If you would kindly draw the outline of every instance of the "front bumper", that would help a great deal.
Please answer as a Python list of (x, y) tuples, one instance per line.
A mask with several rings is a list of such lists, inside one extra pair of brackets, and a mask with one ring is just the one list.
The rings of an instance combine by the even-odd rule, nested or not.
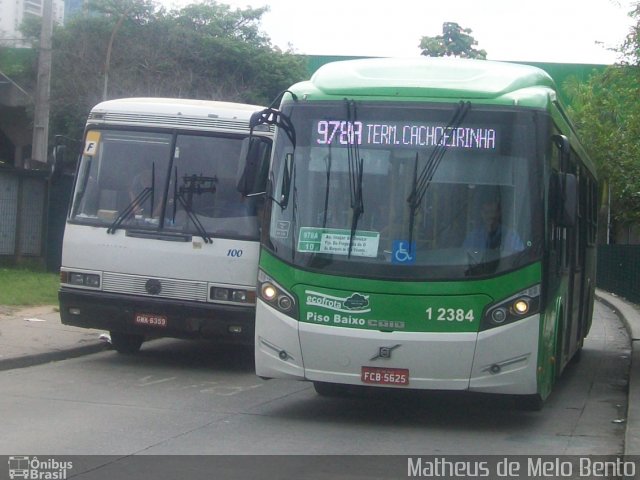
[[(256, 374), (265, 378), (281, 378), (361, 385), (361, 369), (364, 365), (410, 369), (409, 388), (439, 390), (465, 390), (488, 393), (511, 394), (535, 394), (537, 390), (537, 359), (540, 314), (504, 326), (478, 333), (424, 333), (371, 331), (303, 323), (286, 316), (258, 299), (255, 353)], [(381, 347), (394, 347), (393, 355), (388, 359), (374, 358)]]
[[(60, 312), (62, 324), (142, 335), (149, 337), (201, 338), (218, 340), (225, 343), (234, 343), (252, 345), (254, 341), (255, 315), (254, 307), (234, 306), (193, 302), (180, 302), (173, 300), (107, 293), (99, 291), (84, 290), (80, 291), (63, 286), (59, 291)], [(166, 321), (166, 325), (143, 325), (135, 323), (136, 313), (163, 317)]]

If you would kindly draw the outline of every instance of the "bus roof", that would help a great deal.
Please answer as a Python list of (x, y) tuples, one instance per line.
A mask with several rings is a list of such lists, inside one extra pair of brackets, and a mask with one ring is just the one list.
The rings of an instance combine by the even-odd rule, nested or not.
[(507, 104), (530, 104), (534, 106), (547, 106), (549, 101), (555, 98), (556, 87), (552, 78), (543, 70), (532, 66), (495, 61), (449, 58), (416, 57), (412, 58), (381, 58), (340, 61), (323, 65), (313, 75), (309, 81), (297, 84), (291, 89), (296, 93), (307, 94), (309, 98), (314, 94), (318, 97), (344, 95), (426, 98), (436, 100), (467, 99)]
[(251, 114), (265, 108), (261, 106), (228, 102), (185, 99), (161, 98), (127, 98), (111, 100), (100, 103), (93, 107), (89, 115), (88, 124), (109, 124), (159, 127), (236, 132), (240, 131), (244, 132), (248, 131), (248, 124)]

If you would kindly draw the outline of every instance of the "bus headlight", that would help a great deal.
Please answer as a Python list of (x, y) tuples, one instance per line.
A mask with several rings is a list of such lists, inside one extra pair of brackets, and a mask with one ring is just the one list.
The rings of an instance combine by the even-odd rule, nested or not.
[(273, 301), (277, 296), (277, 290), (275, 286), (268, 282), (265, 282), (265, 283), (261, 285), (261, 289), (260, 290), (263, 298), (269, 302)]
[(70, 271), (60, 271), (60, 283), (80, 287), (84, 287), (94, 289), (99, 289), (101, 285), (101, 279), (99, 274), (95, 273), (90, 273)]
[(513, 303), (512, 307), (515, 313), (521, 315), (522, 315), (526, 314), (529, 310), (530, 299), (526, 297), (519, 299)]
[(530, 316), (539, 312), (540, 306), (540, 285), (536, 285), (520, 292), (506, 299), (487, 307), (483, 316), (480, 330), (485, 330), (511, 323)]
[(239, 288), (218, 286), (211, 286), (209, 296), (210, 300), (214, 302), (234, 304), (244, 304), (255, 305), (255, 292)]
[(296, 302), (293, 296), (287, 292), (272, 279), (261, 270), (259, 270), (258, 277), (258, 291), (261, 299), (281, 312), (293, 318), (297, 318)]

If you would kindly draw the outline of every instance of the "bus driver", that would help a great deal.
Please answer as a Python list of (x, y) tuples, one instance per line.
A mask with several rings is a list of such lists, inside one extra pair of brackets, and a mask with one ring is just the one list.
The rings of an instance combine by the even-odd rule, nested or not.
[(518, 252), (523, 250), (524, 246), (518, 235), (512, 230), (502, 225), (501, 218), (501, 209), (500, 202), (494, 198), (485, 198), (482, 203), (480, 211), (482, 223), (469, 232), (463, 243), (463, 247), (475, 250), (493, 250), (498, 249), (510, 253)]

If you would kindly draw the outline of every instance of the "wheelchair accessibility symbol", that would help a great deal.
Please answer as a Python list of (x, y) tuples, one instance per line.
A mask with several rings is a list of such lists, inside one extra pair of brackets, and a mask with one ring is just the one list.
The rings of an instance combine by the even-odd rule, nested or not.
[[(415, 263), (415, 250), (416, 246), (415, 242), (411, 242), (411, 244), (407, 241), (397, 240), (392, 243), (393, 250), (392, 255), (392, 263), (399, 264), (411, 264)], [(411, 247), (409, 249), (409, 244)]]

